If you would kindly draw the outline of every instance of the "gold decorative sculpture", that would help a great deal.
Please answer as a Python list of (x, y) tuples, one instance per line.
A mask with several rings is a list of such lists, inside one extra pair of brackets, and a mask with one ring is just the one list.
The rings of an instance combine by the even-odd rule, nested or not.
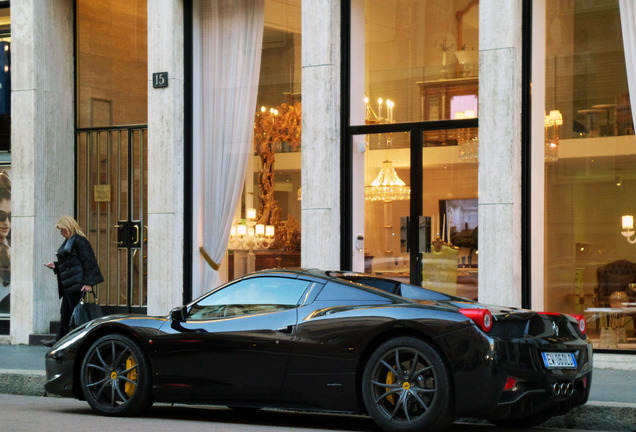
[(254, 127), (255, 153), (260, 157), (261, 165), (258, 176), (258, 183), (261, 193), (259, 197), (259, 211), (260, 217), (258, 223), (276, 225), (280, 222), (281, 211), (274, 196), (275, 183), (274, 168), (276, 143), (285, 143), (295, 150), (301, 146), (301, 104), (298, 102), (292, 105), (284, 103), (278, 107), (267, 110), (263, 107), (256, 115)]
[(277, 249), (281, 248), (287, 251), (297, 251), (300, 247), (300, 232), (298, 223), (290, 214), (287, 220), (281, 222), (281, 210), (275, 198), (275, 179), (274, 168), (276, 147), (284, 145), (288, 146), (294, 151), (301, 147), (301, 104), (297, 102), (292, 105), (284, 103), (275, 108), (267, 109), (263, 106), (256, 115), (254, 126), (255, 153), (259, 156), (261, 163), (258, 175), (258, 185), (260, 190), (259, 203), (259, 215), (258, 223), (268, 225), (274, 225), (276, 229), (275, 240), (272, 248)]

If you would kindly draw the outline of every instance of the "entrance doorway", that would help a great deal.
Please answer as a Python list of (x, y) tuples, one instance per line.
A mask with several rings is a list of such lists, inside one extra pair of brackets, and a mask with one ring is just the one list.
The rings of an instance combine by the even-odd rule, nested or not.
[(105, 281), (98, 286), (98, 299), (105, 313), (146, 313), (147, 300), (147, 125), (78, 129), (76, 135), (77, 171), (77, 218), (80, 225), (86, 229), (86, 234), (95, 250)]

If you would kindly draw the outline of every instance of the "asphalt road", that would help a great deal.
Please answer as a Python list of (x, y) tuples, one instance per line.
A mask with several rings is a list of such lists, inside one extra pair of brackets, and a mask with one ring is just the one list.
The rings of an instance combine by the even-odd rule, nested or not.
[[(380, 432), (380, 430), (369, 418), (356, 416), (315, 414), (266, 410), (247, 412), (234, 411), (229, 409), (176, 405), (155, 405), (145, 417), (131, 418), (104, 417), (93, 414), (87, 403), (67, 398), (23, 396), (0, 394), (0, 432), (84, 432), (88, 430), (92, 432), (135, 431), (169, 432), (180, 431), (185, 432), (203, 430), (219, 432), (248, 432), (325, 431)], [(574, 431), (573, 429), (524, 428), (507, 429), (492, 426), (456, 423), (449, 431), (501, 432)]]

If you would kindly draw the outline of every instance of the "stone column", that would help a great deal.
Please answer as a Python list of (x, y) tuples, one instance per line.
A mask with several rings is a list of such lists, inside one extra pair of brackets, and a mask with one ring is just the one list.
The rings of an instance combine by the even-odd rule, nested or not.
[[(148, 3), (148, 169), (148, 315), (166, 315), (172, 307), (180, 305), (183, 301), (184, 213), (184, 131), (184, 6), (182, 0), (153, 0)], [(155, 89), (152, 84), (152, 72), (168, 72), (168, 87)]]
[(340, 48), (341, 30), (340, 2), (335, 0), (302, 0), (302, 27), (303, 31), (302, 46), (302, 191), (301, 266), (308, 268), (338, 269), (340, 265), (340, 66)]
[(42, 264), (55, 259), (54, 253), (62, 240), (54, 226), (61, 215), (73, 215), (74, 197), (74, 131), (73, 0), (49, 0), (45, 1), (13, 0), (11, 4), (12, 68), (12, 222), (11, 338), (13, 344), (28, 344), (29, 333), (48, 333), (49, 321), (59, 319), (59, 306), (56, 277)]
[(480, 0), (479, 37), (480, 63), (479, 72), (479, 301), (486, 303), (521, 307), (521, 111), (522, 5), (521, 1), (496, 0)]

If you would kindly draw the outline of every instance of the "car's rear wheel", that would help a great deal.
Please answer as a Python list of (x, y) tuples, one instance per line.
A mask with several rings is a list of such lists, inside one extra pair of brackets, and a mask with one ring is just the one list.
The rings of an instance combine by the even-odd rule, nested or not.
[(100, 338), (89, 348), (82, 363), (80, 374), (80, 382), (84, 396), (91, 407), (100, 414), (126, 416), (135, 415), (146, 409), (152, 404), (151, 375), (149, 364), (143, 352), (136, 342), (128, 337), (121, 335), (108, 335)]
[(426, 430), (439, 430), (448, 426), (453, 419), (451, 380), (448, 368), (436, 350), (424, 341), (413, 337), (399, 337), (384, 343), (373, 352), (366, 365), (362, 380), (362, 394), (367, 411), (377, 424), (384, 430), (394, 432), (408, 432)]

